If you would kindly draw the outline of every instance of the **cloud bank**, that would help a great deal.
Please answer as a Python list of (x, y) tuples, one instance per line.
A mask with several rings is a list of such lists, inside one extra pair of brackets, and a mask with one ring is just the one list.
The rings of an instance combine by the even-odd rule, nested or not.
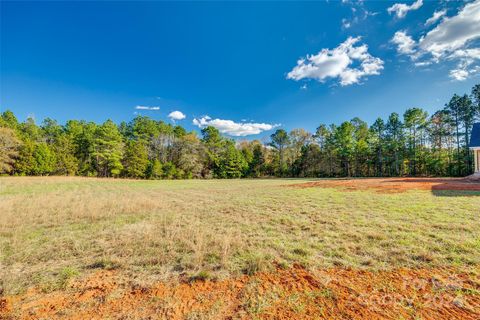
[(227, 134), (233, 136), (245, 136), (257, 134), (262, 133), (260, 132), (271, 130), (280, 125), (278, 124), (254, 123), (238, 123), (231, 120), (213, 119), (208, 116), (206, 116), (199, 118), (195, 118), (192, 123), (200, 128), (212, 126), (218, 129), (222, 133)]
[[(429, 31), (417, 41), (407, 35), (405, 31), (397, 31), (391, 41), (397, 45), (397, 51), (401, 54), (408, 55), (414, 60), (423, 59), (424, 61), (416, 62), (415, 65), (420, 66), (447, 61), (452, 61), (456, 63), (456, 67), (450, 71), (450, 77), (455, 80), (462, 81), (475, 74), (479, 73), (480, 51), (478, 44), (480, 37), (480, 0), (475, 1), (467, 4), (454, 16), (450, 17), (444, 17), (442, 21), (435, 27)], [(445, 15), (437, 14), (437, 21), (440, 17)], [(435, 13), (432, 18), (435, 18)]]
[[(379, 58), (373, 57), (368, 51), (368, 47), (366, 44), (356, 45), (362, 39), (359, 37), (350, 37), (334, 49), (322, 49), (317, 55), (310, 55), (297, 61), (297, 65), (287, 74), (287, 78), (298, 81), (304, 79), (314, 79), (323, 82), (330, 78), (339, 80), (340, 85), (344, 86), (358, 83), (364, 78), (371, 75), (378, 75), (383, 68), (384, 62)], [(359, 63), (358, 67), (352, 67), (354, 63)]]

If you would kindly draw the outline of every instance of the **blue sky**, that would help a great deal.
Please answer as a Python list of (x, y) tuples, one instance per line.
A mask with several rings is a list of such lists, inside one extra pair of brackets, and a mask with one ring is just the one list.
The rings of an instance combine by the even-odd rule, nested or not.
[(300, 127), (313, 131), (321, 123), (338, 123), (357, 116), (371, 123), (378, 116), (386, 118), (390, 112), (403, 113), (408, 107), (421, 107), (431, 112), (442, 107), (452, 94), (469, 92), (473, 85), (480, 82), (480, 0), (467, 2), (399, 1), (353, 1), (257, 3), (183, 2), (1, 2), (1, 57), (0, 110), (11, 109), (22, 120), (31, 115), (39, 122), (47, 116), (63, 122), (68, 119), (83, 119), (101, 122), (108, 118), (118, 122), (132, 119), (137, 113), (172, 122), (168, 115), (175, 110), (176, 122), (190, 129), (212, 124), (228, 135), (258, 138), (270, 135), (277, 124), (288, 130)]

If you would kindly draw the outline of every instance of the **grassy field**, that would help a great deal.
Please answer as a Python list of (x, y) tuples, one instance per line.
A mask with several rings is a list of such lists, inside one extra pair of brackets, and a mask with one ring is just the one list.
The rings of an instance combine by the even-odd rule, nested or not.
[(309, 269), (336, 267), (351, 267), (356, 269), (383, 270), (399, 267), (449, 267), (463, 268), (480, 264), (480, 191), (444, 191), (412, 190), (402, 193), (379, 193), (372, 190), (349, 191), (339, 188), (295, 188), (291, 186), (308, 180), (227, 180), (145, 181), (84, 178), (0, 178), (0, 266), (1, 290), (6, 294), (17, 294), (34, 285), (47, 292), (64, 287), (70, 279), (88, 274), (98, 269), (116, 270), (140, 283), (193, 279), (221, 279), (291, 266), (297, 263)]

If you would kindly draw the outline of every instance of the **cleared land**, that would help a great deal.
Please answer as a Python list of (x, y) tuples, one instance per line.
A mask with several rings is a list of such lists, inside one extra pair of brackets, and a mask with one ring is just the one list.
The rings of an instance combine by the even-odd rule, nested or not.
[(205, 319), (230, 318), (385, 318), (478, 319), (480, 314), (480, 187), (478, 183), (455, 179), (263, 180), (147, 181), (70, 178), (0, 178), (0, 267), (1, 287), (0, 318), (79, 318), (98, 317)]

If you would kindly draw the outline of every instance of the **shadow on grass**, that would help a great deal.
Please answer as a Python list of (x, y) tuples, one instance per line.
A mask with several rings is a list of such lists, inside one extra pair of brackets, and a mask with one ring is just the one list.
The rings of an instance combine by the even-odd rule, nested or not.
[(433, 186), (432, 190), (432, 194), (436, 196), (443, 197), (480, 197), (480, 191), (459, 190), (450, 190), (440, 189), (436, 190)]
[(412, 184), (412, 189), (419, 187), (418, 189), (422, 189), (426, 190), (430, 189), (433, 195), (441, 197), (473, 197), (480, 196), (480, 180), (474, 180), (463, 178), (450, 178), (446, 179), (430, 178), (407, 178), (409, 179), (393, 180), (389, 182), (395, 182), (407, 184)]

